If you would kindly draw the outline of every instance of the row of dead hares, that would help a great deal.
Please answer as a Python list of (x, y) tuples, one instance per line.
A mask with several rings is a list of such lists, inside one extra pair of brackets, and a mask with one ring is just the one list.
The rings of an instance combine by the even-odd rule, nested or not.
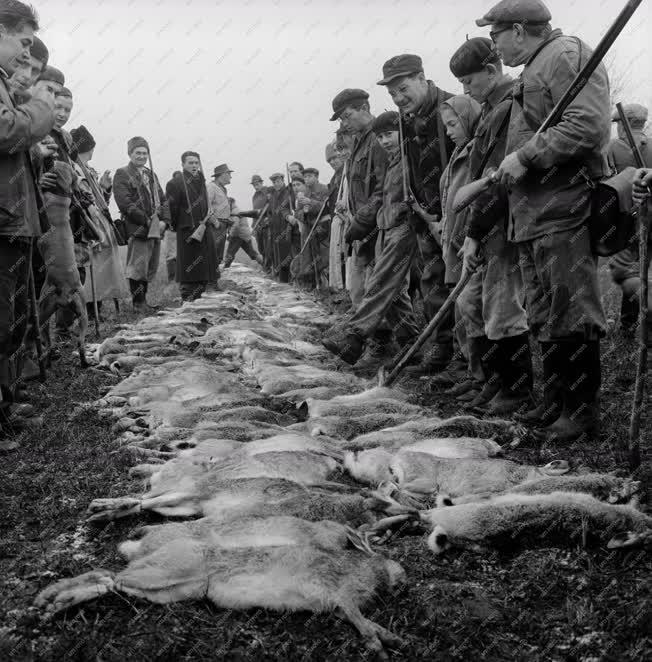
[(96, 348), (96, 361), (118, 375), (131, 373), (99, 402), (99, 415), (112, 419), (121, 446), (143, 459), (130, 473), (146, 482), (147, 491), (139, 496), (94, 500), (87, 509), (89, 522), (102, 522), (151, 510), (165, 517), (200, 518), (143, 527), (119, 547), (128, 567), (116, 574), (101, 570), (58, 582), (38, 595), (37, 604), (50, 614), (114, 590), (160, 603), (207, 597), (220, 607), (336, 611), (355, 626), (369, 648), (383, 655), (384, 646), (399, 644), (398, 637), (362, 616), (360, 608), (378, 592), (391, 589), (406, 578), (403, 569), (371, 546), (388, 539), (396, 529), (427, 534), (427, 547), (439, 554), (453, 545), (477, 549), (491, 545), (528, 543), (543, 535), (562, 543), (604, 541), (614, 547), (643, 540), (652, 529), (652, 519), (626, 503), (636, 497), (638, 483), (606, 474), (572, 474), (562, 460), (542, 467), (525, 466), (501, 457), (503, 445), (520, 433), (510, 422), (462, 416), (443, 420), (413, 403), (404, 391), (376, 387), (337, 366), (314, 340), (329, 322), (317, 305), (283, 285), (273, 283), (244, 268), (232, 267), (235, 291), (217, 293), (142, 321)]

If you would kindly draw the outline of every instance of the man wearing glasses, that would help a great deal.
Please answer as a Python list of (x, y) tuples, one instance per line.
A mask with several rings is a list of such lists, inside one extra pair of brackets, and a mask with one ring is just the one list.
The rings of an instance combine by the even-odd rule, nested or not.
[(605, 319), (600, 299), (597, 276), (597, 259), (592, 251), (589, 234), (591, 189), (594, 181), (608, 174), (604, 151), (610, 136), (610, 106), (608, 78), (604, 64), (599, 66), (575, 100), (570, 104), (557, 124), (537, 135), (536, 131), (591, 55), (591, 49), (578, 38), (564, 35), (550, 26), (551, 14), (541, 0), (503, 0), (476, 22), (478, 26), (492, 26), (490, 34), (504, 63), (509, 66), (525, 65), (514, 91), (514, 99), (508, 131), (506, 155), (497, 174), (507, 188), (511, 215), (507, 239), (516, 243), (527, 297), (530, 327), (539, 340), (544, 366), (544, 404), (526, 415), (527, 420), (544, 426), (538, 434), (541, 441), (569, 442), (595, 439), (599, 433), (598, 395), (601, 378), (599, 339), (605, 334)]

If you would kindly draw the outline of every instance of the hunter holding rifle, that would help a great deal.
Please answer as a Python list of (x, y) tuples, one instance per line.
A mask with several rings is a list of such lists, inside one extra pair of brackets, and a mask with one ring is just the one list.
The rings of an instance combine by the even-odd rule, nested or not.
[(496, 174), (507, 190), (511, 214), (507, 240), (516, 243), (527, 300), (530, 327), (539, 340), (544, 369), (544, 404), (526, 414), (526, 420), (544, 426), (537, 435), (539, 440), (563, 443), (596, 439), (600, 429), (598, 396), (601, 380), (599, 339), (605, 334), (606, 325), (598, 288), (597, 258), (592, 249), (589, 226), (591, 222), (591, 193), (594, 181), (608, 174), (604, 152), (610, 136), (610, 106), (608, 77), (604, 64), (600, 64), (557, 122), (544, 131), (536, 132), (592, 54), (591, 49), (579, 39), (551, 28), (551, 13), (541, 0), (503, 0), (476, 22), (478, 26), (491, 26), (490, 35), (506, 66), (525, 65), (514, 91), (514, 101), (507, 133), (506, 155)]
[(135, 310), (145, 310), (153, 308), (146, 303), (147, 284), (154, 279), (159, 265), (161, 242), (160, 227), (169, 223), (169, 210), (157, 177), (153, 171), (146, 167), (150, 152), (148, 142), (142, 137), (137, 136), (130, 139), (127, 144), (127, 150), (130, 161), (128, 165), (115, 171), (113, 182), (113, 192), (115, 201), (125, 222), (128, 238), (126, 274), (129, 284)]
[(171, 178), (166, 187), (166, 192), (170, 208), (171, 226), (177, 235), (177, 281), (179, 285), (181, 297), (185, 301), (198, 299), (205, 290), (208, 283), (216, 284), (219, 277), (216, 243), (216, 231), (214, 225), (214, 211), (209, 201), (210, 196), (202, 170), (199, 154), (193, 151), (186, 151), (181, 155), (182, 171), (180, 176)]
[[(484, 412), (498, 417), (531, 408), (533, 379), (526, 312), (523, 305), (523, 285), (518, 262), (518, 248), (507, 240), (508, 202), (504, 187), (496, 185), (479, 197), (470, 208), (465, 241), (461, 251), (464, 256), (463, 270), (475, 272), (458, 299), (458, 306), (467, 328), (469, 362), (474, 365), (479, 362), (485, 379), (483, 386), (469, 402), (471, 408), (478, 407)], [(450, 60), (450, 70), (463, 85), (464, 92), (481, 105), (481, 113), (469, 156), (469, 170), (473, 179), (481, 178), (488, 168), (496, 169), (505, 156), (507, 130), (512, 104), (513, 79), (503, 73), (501, 61), (490, 39), (477, 37), (464, 42)]]

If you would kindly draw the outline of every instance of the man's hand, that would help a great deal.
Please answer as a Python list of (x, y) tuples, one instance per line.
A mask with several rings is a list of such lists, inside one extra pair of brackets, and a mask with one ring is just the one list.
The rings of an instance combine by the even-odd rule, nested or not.
[(342, 214), (344, 214), (347, 210), (347, 209), (346, 205), (342, 202), (338, 202), (335, 209), (337, 213)]
[(57, 175), (51, 172), (47, 172), (42, 174), (39, 180), (39, 184), (42, 190), (46, 191), (55, 189), (57, 185)]
[(641, 205), (650, 196), (650, 188), (652, 185), (652, 168), (643, 168), (637, 170), (634, 176), (632, 194), (633, 205)]
[(294, 215), (288, 215), (286, 218), (286, 220), (290, 225), (295, 226), (298, 224), (298, 221)]
[(40, 152), (43, 158), (52, 157), (56, 156), (58, 152), (58, 147), (56, 142), (53, 137), (48, 135), (42, 140), (37, 144)]
[(32, 93), (32, 100), (38, 99), (46, 103), (50, 111), (54, 112), (55, 100), (55, 90), (49, 86), (47, 81), (38, 81), (33, 87), (31, 91)]
[(495, 177), (496, 179), (500, 178), (501, 183), (507, 186), (520, 179), (526, 174), (528, 169), (519, 160), (516, 152), (512, 152), (505, 157), (500, 165)]
[(106, 191), (112, 188), (112, 184), (111, 171), (106, 169), (100, 178), (99, 181), (100, 186)]
[(462, 247), (458, 253), (458, 257), (463, 258), (463, 272), (474, 272), (480, 265), (483, 262), (478, 254), (479, 245), (479, 241), (471, 238), (467, 236)]
[(311, 201), (310, 198), (309, 198), (302, 193), (298, 193), (296, 198), (297, 204), (297, 206), (303, 206), (310, 205)]
[(418, 202), (414, 201), (411, 204), (411, 209), (424, 221), (428, 224), (432, 222), (436, 222), (440, 220), (439, 216), (436, 214), (431, 214), (426, 211)]
[[(431, 221), (427, 223), (430, 233), (440, 246), (442, 246), (442, 225), (441, 221)], [(436, 216), (435, 214), (435, 218), (439, 218)]]

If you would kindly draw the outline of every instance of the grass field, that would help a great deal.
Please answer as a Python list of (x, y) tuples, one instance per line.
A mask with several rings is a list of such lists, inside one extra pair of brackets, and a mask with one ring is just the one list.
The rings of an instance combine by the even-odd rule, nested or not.
[[(93, 371), (81, 371), (72, 357), (64, 357), (54, 365), (46, 384), (31, 384), (30, 395), (47, 422), (38, 434), (22, 437), (19, 450), (3, 457), (0, 482), (0, 660), (138, 661), (143, 660), (359, 660), (369, 656), (353, 629), (332, 615), (280, 614), (260, 609), (240, 612), (217, 609), (207, 601), (160, 605), (112, 594), (43, 624), (30, 604), (38, 591), (56, 579), (98, 568), (119, 569), (125, 565), (116, 554), (116, 546), (135, 526), (158, 520), (154, 515), (87, 529), (82, 525), (85, 508), (94, 497), (119, 497), (138, 489), (126, 473), (133, 460), (116, 451), (109, 424), (92, 413), (75, 413), (75, 403), (94, 400), (115, 380)], [(405, 566), (409, 582), (396, 595), (380, 597), (364, 614), (402, 637), (405, 645), (391, 657), (397, 660), (504, 660), (637, 661), (652, 658), (652, 643), (649, 636), (652, 566), (650, 556), (640, 551), (614, 554), (601, 550), (552, 547), (541, 539), (524, 552), (479, 554), (467, 552), (433, 557), (419, 538), (404, 538), (384, 548), (385, 553)], [(602, 406), (603, 435), (599, 443), (564, 448), (524, 446), (511, 453), (514, 458), (538, 463), (564, 457), (577, 466), (627, 472), (625, 446), (634, 379), (635, 341), (624, 339), (613, 325), (603, 344), (604, 368)], [(450, 402), (425, 390), (422, 382), (404, 383), (417, 391), (422, 402), (447, 415), (456, 411)], [(126, 301), (119, 316), (108, 307), (101, 335), (108, 337), (115, 325), (136, 320)], [(601, 273), (609, 319), (614, 320), (620, 297), (603, 269)], [(153, 302), (177, 306), (161, 272), (153, 291)], [(649, 415), (643, 425), (644, 465), (639, 477), (648, 480), (651, 436)]]

